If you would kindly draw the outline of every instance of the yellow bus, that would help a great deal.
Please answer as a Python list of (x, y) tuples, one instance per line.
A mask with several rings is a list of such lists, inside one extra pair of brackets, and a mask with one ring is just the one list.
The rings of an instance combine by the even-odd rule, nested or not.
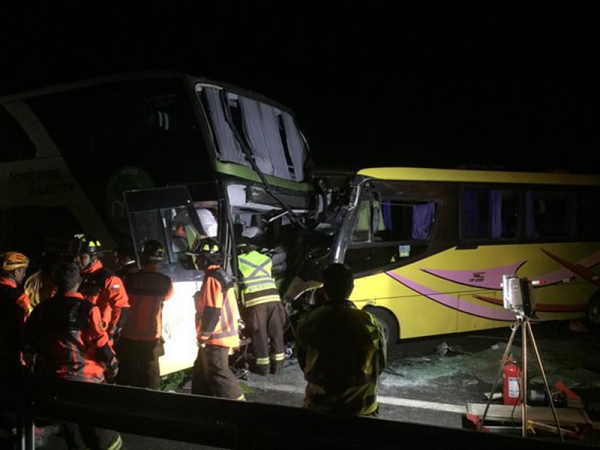
[[(260, 236), (260, 243), (273, 256), (275, 277), (285, 278), (294, 264), (298, 248), (296, 238), (312, 219), (314, 206), (313, 188), (305, 172), (305, 166), (310, 157), (309, 147), (292, 110), (262, 95), (236, 86), (183, 73), (167, 71), (151, 71), (96, 78), (0, 97), (0, 250), (19, 250), (34, 258), (46, 250), (64, 251), (74, 233), (84, 232), (99, 239), (108, 253), (116, 246), (131, 246), (137, 251), (146, 239), (157, 239), (166, 246), (168, 256), (160, 268), (175, 281), (175, 296), (165, 303), (163, 314), (165, 354), (161, 359), (162, 375), (191, 367), (197, 352), (192, 294), (200, 288), (202, 277), (189, 259), (190, 247), (199, 236), (217, 236), (228, 251), (227, 270), (236, 271), (235, 239), (241, 235)], [(111, 257), (104, 257), (104, 263), (110, 267), (113, 262)]]
[(308, 261), (288, 287), (285, 297), (299, 312), (315, 303), (319, 272), (328, 262), (345, 262), (355, 272), (355, 288), (350, 299), (358, 306), (375, 314), (384, 327), (390, 343), (403, 339), (474, 331), (508, 326), (516, 320), (515, 312), (503, 306), (502, 275), (511, 275), (530, 280), (535, 301), (535, 316), (541, 320), (585, 319), (589, 325), (600, 325), (600, 177), (594, 175), (390, 167), (359, 170), (352, 178), (331, 184), (330, 191), (347, 200), (329, 218), (331, 240), (314, 251), (315, 257)]

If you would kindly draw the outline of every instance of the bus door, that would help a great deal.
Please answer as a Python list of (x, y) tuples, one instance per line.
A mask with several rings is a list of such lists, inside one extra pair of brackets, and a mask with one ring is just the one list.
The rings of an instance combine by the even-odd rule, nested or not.
[(180, 186), (174, 187), (130, 191), (126, 191), (124, 195), (132, 238), (132, 242), (137, 254), (146, 240), (153, 239), (162, 243), (166, 250), (166, 257), (158, 267), (159, 271), (171, 277), (174, 285), (174, 296), (163, 304), (163, 337), (165, 341), (165, 353), (160, 360), (161, 375), (163, 375), (192, 367), (197, 354), (195, 323), (195, 312), (193, 296), (200, 288), (202, 280), (202, 272), (196, 269), (192, 252), (194, 242), (203, 236), (202, 226), (187, 188)]

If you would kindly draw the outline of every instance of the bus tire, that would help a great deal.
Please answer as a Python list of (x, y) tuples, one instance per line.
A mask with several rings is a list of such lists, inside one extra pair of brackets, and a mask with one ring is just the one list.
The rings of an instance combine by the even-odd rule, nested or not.
[(600, 329), (600, 289), (592, 296), (590, 300), (586, 311), (585, 322), (586, 326), (595, 329)]
[(394, 345), (398, 342), (400, 329), (399, 324), (393, 315), (388, 311), (382, 308), (377, 308), (369, 307), (364, 310), (374, 315), (381, 326), (385, 338), (387, 343), (388, 348)]

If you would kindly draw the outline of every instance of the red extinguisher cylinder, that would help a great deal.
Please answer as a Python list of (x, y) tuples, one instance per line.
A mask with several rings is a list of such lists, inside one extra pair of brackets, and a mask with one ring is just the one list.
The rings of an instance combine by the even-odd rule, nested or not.
[(521, 375), (520, 368), (512, 361), (511, 361), (503, 366), (503, 404), (508, 405), (516, 405), (521, 404)]

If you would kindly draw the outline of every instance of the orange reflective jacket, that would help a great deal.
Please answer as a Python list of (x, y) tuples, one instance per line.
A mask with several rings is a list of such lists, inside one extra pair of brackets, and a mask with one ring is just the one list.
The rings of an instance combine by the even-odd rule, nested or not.
[(117, 330), (122, 309), (129, 308), (129, 300), (122, 280), (111, 271), (103, 267), (102, 262), (98, 259), (90, 268), (81, 272), (82, 280), (79, 290), (85, 298), (98, 306), (109, 337), (112, 338)]
[(203, 284), (200, 290), (194, 296), (196, 312), (196, 330), (198, 342), (213, 345), (231, 348), (236, 348), (240, 346), (238, 323), (240, 318), (234, 286), (224, 282), (223, 276), (224, 272), (219, 266), (212, 265), (206, 270)]
[(128, 274), (124, 277), (125, 286), (129, 297), (130, 309), (121, 333), (122, 337), (134, 340), (156, 340), (162, 337), (162, 312), (163, 302), (173, 296), (173, 285), (170, 277), (161, 273), (157, 272), (154, 265), (143, 266), (139, 271)]

